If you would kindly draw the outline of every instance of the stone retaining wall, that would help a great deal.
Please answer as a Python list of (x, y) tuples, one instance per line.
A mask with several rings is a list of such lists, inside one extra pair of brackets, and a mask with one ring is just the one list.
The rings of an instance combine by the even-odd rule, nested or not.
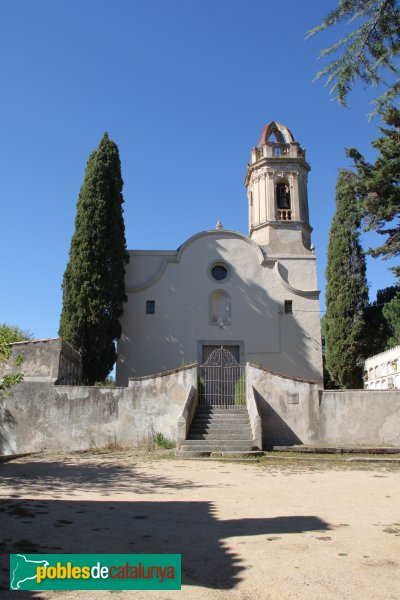
[[(188, 398), (197, 388), (197, 364), (144, 378), (131, 379), (127, 388), (113, 388), (55, 385), (49, 381), (25, 381), (14, 388), (14, 397), (6, 399), (0, 403), (0, 454), (9, 454), (42, 451), (67, 451), (101, 447), (115, 443), (134, 446), (145, 443), (157, 432), (174, 441), (178, 439), (178, 422), (185, 410), (189, 415)], [(252, 419), (257, 417), (256, 408), (261, 419), (263, 447), (288, 446), (296, 444), (350, 446), (400, 446), (400, 391), (369, 391), (365, 390), (321, 391), (317, 383), (287, 377), (247, 364), (247, 383), (254, 399)]]
[(252, 386), (262, 422), (263, 440), (264, 449), (275, 445), (286, 446), (299, 444), (345, 446), (389, 446), (400, 447), (400, 390), (382, 391), (354, 390), (330, 391), (321, 390), (315, 382), (289, 378), (252, 365), (248, 365), (248, 385)]
[(317, 383), (286, 377), (250, 364), (247, 367), (247, 384), (253, 390), (254, 396), (261, 419), (263, 447), (270, 448), (275, 445), (315, 444), (319, 443), (319, 407), (320, 391)]
[(177, 436), (178, 418), (185, 404), (187, 396), (193, 387), (197, 389), (197, 366), (193, 365), (149, 379), (131, 382), (128, 388), (113, 388), (55, 385), (49, 382), (25, 381), (14, 388), (14, 395), (0, 403), (0, 454), (8, 454), (43, 451), (66, 451), (87, 449), (116, 443), (135, 446), (146, 442), (157, 432), (162, 432), (168, 439), (176, 440)]
[(358, 445), (393, 446), (400, 447), (400, 390), (380, 391), (358, 390), (344, 390), (342, 391), (324, 391), (322, 394), (320, 410), (320, 440), (324, 443), (331, 445), (343, 445), (354, 444)]

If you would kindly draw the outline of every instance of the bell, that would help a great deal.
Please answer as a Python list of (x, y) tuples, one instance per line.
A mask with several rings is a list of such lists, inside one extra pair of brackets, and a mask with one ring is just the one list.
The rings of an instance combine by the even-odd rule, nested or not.
[(283, 186), (279, 186), (278, 191), (278, 208), (281, 209), (290, 209), (290, 193), (287, 186), (281, 185)]

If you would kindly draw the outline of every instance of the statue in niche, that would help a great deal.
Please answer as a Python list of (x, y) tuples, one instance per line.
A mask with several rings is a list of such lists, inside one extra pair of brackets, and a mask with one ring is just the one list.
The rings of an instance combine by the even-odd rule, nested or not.
[(278, 209), (289, 209), (291, 208), (290, 197), (290, 191), (288, 185), (284, 183), (279, 183), (277, 186), (277, 203)]

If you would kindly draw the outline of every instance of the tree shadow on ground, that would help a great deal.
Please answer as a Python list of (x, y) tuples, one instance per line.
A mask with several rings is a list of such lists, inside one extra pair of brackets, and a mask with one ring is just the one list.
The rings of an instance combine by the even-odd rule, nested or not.
[[(240, 556), (227, 548), (225, 541), (232, 537), (301, 533), (307, 531), (324, 531), (330, 529), (327, 523), (313, 515), (221, 520), (217, 518), (215, 505), (211, 502), (125, 501), (56, 500), (21, 498), (17, 500), (2, 500), (0, 504), (2, 527), (2, 554), (0, 559), (2, 590), (9, 589), (8, 553), (182, 553), (182, 583), (216, 589), (233, 589), (243, 577), (246, 566)], [(35, 592), (20, 592), (19, 598), (35, 598)], [(15, 598), (15, 592), (1, 591), (2, 598)]]
[(0, 464), (1, 486), (6, 486), (16, 491), (11, 497), (20, 497), (20, 491), (24, 494), (39, 494), (43, 493), (54, 498), (60, 497), (60, 493), (67, 494), (72, 497), (88, 492), (100, 492), (102, 496), (107, 496), (129, 492), (137, 494), (155, 494), (162, 490), (164, 494), (170, 490), (172, 494), (179, 490), (205, 487), (191, 481), (177, 478), (172, 479), (147, 472), (152, 465), (146, 465), (146, 471), (140, 469), (140, 465), (131, 464), (127, 465), (118, 464), (117, 459), (108, 460), (107, 458), (96, 457), (96, 461), (91, 464), (90, 459), (69, 458), (65, 462), (58, 461), (46, 462), (38, 460), (26, 460), (22, 462), (11, 462)]

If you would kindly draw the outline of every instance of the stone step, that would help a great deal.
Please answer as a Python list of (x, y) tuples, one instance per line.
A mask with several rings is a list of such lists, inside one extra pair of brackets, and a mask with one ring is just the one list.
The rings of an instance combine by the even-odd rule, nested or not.
[(205, 422), (193, 421), (191, 427), (201, 428), (219, 428), (217, 429), (225, 428), (246, 429), (251, 427), (249, 422), (238, 422), (234, 421), (220, 422), (211, 421), (209, 422)]
[(212, 413), (208, 412), (197, 412), (195, 413), (195, 417), (206, 418), (238, 418), (243, 417), (248, 418), (248, 414), (247, 411), (227, 411), (223, 412)]
[(238, 407), (226, 408), (207, 408), (197, 407), (196, 411), (197, 413), (208, 414), (234, 414), (247, 413), (247, 407), (245, 406), (236, 406)]
[(214, 425), (220, 427), (224, 426), (233, 427), (246, 427), (250, 425), (250, 419), (193, 419), (192, 425), (200, 425), (205, 427), (209, 425)]
[(207, 456), (214, 452), (231, 454), (232, 453), (251, 452), (254, 444), (252, 432), (246, 407), (232, 407), (231, 409), (203, 407), (198, 407), (197, 409), (186, 440), (182, 444), (178, 452), (183, 455), (188, 456)]
[(212, 424), (210, 425), (195, 425), (190, 428), (190, 433), (215, 433), (226, 432), (239, 434), (243, 432), (247, 433), (252, 431), (249, 424), (239, 425), (234, 425), (230, 424), (221, 426)]
[(192, 452), (221, 452), (232, 453), (241, 452), (252, 451), (253, 446), (247, 442), (243, 445), (239, 445), (235, 443), (235, 445), (231, 444), (230, 446), (224, 446), (220, 444), (212, 444), (208, 443), (203, 445), (200, 444), (191, 446), (186, 446), (182, 445), (180, 449), (181, 453)]
[(235, 440), (239, 439), (253, 441), (253, 436), (251, 430), (250, 431), (240, 432), (229, 432), (225, 431), (215, 432), (198, 432), (200, 433), (190, 431), (187, 440)]
[(226, 451), (198, 451), (184, 450), (186, 451), (176, 450), (174, 455), (179, 458), (187, 460), (190, 459), (194, 460), (198, 459), (232, 461), (232, 460), (245, 461), (255, 460), (264, 455), (264, 452), (256, 450), (230, 452)]
[(247, 414), (247, 408), (245, 407), (237, 407), (228, 409), (220, 408), (203, 408), (199, 407), (195, 410), (197, 414), (214, 414), (212, 415), (219, 414), (243, 414), (241, 413)]
[(193, 422), (205, 423), (209, 422), (222, 423), (236, 422), (243, 423), (241, 422), (248, 423), (249, 419), (248, 415), (241, 415), (237, 413), (229, 416), (222, 415), (206, 416), (202, 416), (196, 415), (193, 420)]
[(209, 423), (194, 423), (190, 428), (190, 432), (215, 431), (227, 431), (240, 433), (242, 431), (247, 431), (251, 430), (250, 423), (238, 423), (240, 424), (232, 423), (225, 423), (221, 424)]
[(190, 439), (183, 442), (182, 441), (181, 448), (185, 448), (192, 449), (210, 447), (217, 449), (227, 450), (228, 449), (246, 449), (248, 448), (252, 450), (253, 440), (208, 440), (194, 440)]

